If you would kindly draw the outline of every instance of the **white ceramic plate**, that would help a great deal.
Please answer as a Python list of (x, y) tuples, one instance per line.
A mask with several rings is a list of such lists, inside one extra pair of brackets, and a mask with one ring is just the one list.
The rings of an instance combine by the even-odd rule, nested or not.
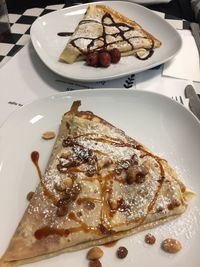
[(173, 57), (177, 53), (181, 46), (181, 39), (176, 30), (163, 19), (148, 9), (139, 5), (124, 1), (106, 1), (101, 3), (110, 6), (123, 14), (136, 21), (146, 30), (158, 38), (162, 42), (162, 46), (159, 49), (155, 49), (154, 55), (147, 60), (139, 60), (133, 56), (125, 57), (117, 64), (113, 64), (107, 68), (95, 68), (87, 66), (84, 61), (75, 62), (74, 64), (67, 64), (58, 61), (60, 55), (66, 44), (69, 37), (60, 37), (56, 34), (60, 32), (73, 32), (86, 11), (87, 4), (75, 6), (50, 13), (37, 19), (33, 24), (31, 28), (31, 40), (36, 51), (41, 59), (51, 70), (64, 77), (76, 80), (85, 81), (92, 81), (107, 80), (121, 77), (132, 73), (136, 73), (156, 66), (165, 62)]
[[(102, 90), (77, 91), (61, 94), (39, 100), (22, 108), (13, 114), (4, 124), (0, 130), (0, 212), (1, 216), (0, 231), (0, 255), (2, 255), (27, 205), (26, 196), (28, 192), (34, 190), (38, 182), (38, 176), (30, 158), (31, 151), (36, 150), (40, 152), (40, 164), (43, 172), (47, 163), (54, 140), (44, 141), (41, 137), (42, 133), (48, 130), (57, 131), (61, 117), (69, 108), (74, 100), (81, 99), (82, 103), (81, 109), (93, 111), (118, 127), (125, 130), (127, 134), (142, 142), (152, 150), (168, 160), (174, 168), (175, 167), (185, 180), (186, 184), (198, 194), (192, 201), (186, 213), (178, 219), (149, 231), (156, 236), (156, 245), (150, 246), (144, 243), (144, 237), (147, 231), (120, 240), (115, 247), (109, 248), (103, 247), (104, 253), (102, 260), (102, 266), (128, 267), (132, 266), (143, 267), (152, 266), (175, 267), (179, 266), (184, 267), (198, 267), (200, 260), (199, 248), (200, 216), (200, 182), (199, 178), (200, 168), (199, 160), (200, 156), (200, 125), (193, 115), (181, 105), (164, 96), (149, 92), (100, 89)], [(85, 256), (87, 250), (66, 254), (26, 266), (28, 267), (45, 267), (88, 266)], [(183, 245), (182, 251), (175, 255), (168, 255), (160, 249), (160, 242), (167, 237), (177, 238)], [(115, 254), (118, 246), (126, 246), (129, 252), (128, 256), (123, 260), (117, 259)]]

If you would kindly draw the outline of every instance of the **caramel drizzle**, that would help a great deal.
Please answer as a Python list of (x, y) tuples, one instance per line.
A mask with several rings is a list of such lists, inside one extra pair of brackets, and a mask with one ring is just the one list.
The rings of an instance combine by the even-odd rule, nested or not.
[(47, 237), (51, 235), (58, 235), (62, 237), (68, 237), (69, 234), (72, 233), (83, 231), (86, 232), (91, 232), (98, 233), (97, 228), (91, 227), (84, 223), (79, 219), (77, 217), (73, 212), (70, 212), (68, 216), (69, 219), (73, 220), (78, 223), (79, 223), (80, 226), (76, 227), (73, 227), (69, 229), (55, 228), (50, 227), (46, 226), (36, 230), (34, 234), (36, 239), (40, 240)]
[(144, 149), (145, 148), (141, 145), (138, 145), (136, 148), (143, 151), (145, 154), (141, 156), (141, 158), (144, 157), (149, 156), (155, 159), (158, 164), (159, 164), (160, 170), (160, 180), (158, 181), (159, 183), (158, 187), (153, 199), (149, 205), (147, 210), (148, 210), (146, 215), (141, 221), (141, 225), (145, 220), (146, 218), (153, 208), (155, 204), (158, 197), (159, 193), (161, 189), (165, 178), (165, 174), (164, 169), (161, 163), (162, 159), (159, 157), (154, 155), (148, 151)]
[(114, 240), (116, 241), (113, 241), (103, 244), (103, 246), (108, 247), (112, 247), (116, 245), (118, 241), (119, 240)]
[[(75, 136), (74, 139), (78, 139), (84, 137), (88, 137), (88, 136), (90, 137), (89, 140), (98, 140), (98, 138), (100, 139), (99, 137), (96, 137), (95, 136), (97, 136), (97, 134), (95, 133), (85, 133), (87, 134), (83, 134)], [(117, 138), (112, 137), (105, 135), (102, 134), (101, 136), (101, 139), (106, 140), (107, 139), (117, 142), (119, 142), (119, 139)], [(94, 137), (95, 138), (92, 138), (93, 135)]]
[[(134, 50), (134, 47), (130, 40), (134, 38), (148, 39), (147, 36), (132, 36), (128, 38), (125, 37), (125, 33), (132, 30), (136, 30), (131, 26), (125, 23), (119, 23), (115, 22), (111, 15), (109, 13), (105, 13), (102, 18), (101, 23), (103, 28), (102, 31), (102, 35), (96, 38), (86, 37), (88, 38), (83, 37), (79, 37), (75, 38), (70, 42), (72, 46), (76, 47), (83, 55), (84, 53), (84, 52), (76, 43), (77, 40), (84, 39), (90, 40), (89, 44), (87, 46), (87, 51), (95, 51), (100, 50), (104, 48), (105, 49), (110, 45), (126, 41), (130, 46), (130, 50)], [(108, 34), (107, 35), (105, 26), (110, 27), (115, 27), (117, 28), (119, 32), (117, 33), (112, 34)], [(107, 44), (106, 37), (108, 35), (115, 37), (119, 36), (123, 39), (121, 40), (115, 41), (108, 43)], [(99, 47), (95, 49), (91, 49), (94, 45), (96, 41), (101, 41), (103, 42), (102, 46)], [(99, 23), (99, 22), (92, 20), (82, 20), (79, 24), (79, 25), (89, 23), (95, 23), (93, 22)], [(105, 21), (107, 18), (111, 20), (111, 24), (106, 23)], [(119, 27), (126, 27), (127, 29), (128, 30), (123, 30)], [(152, 45), (152, 46), (150, 50), (154, 47), (154, 43), (151, 39)]]
[(41, 170), (39, 164), (39, 152), (35, 151), (34, 150), (31, 154), (31, 159), (35, 166), (39, 177), (40, 178), (40, 182), (43, 189), (44, 193), (47, 197), (53, 201), (54, 205), (56, 205), (56, 204), (59, 199), (55, 197), (55, 196), (52, 192), (48, 190), (45, 184)]
[(104, 178), (100, 180), (101, 192), (101, 198), (102, 204), (100, 216), (100, 220), (101, 224), (105, 226), (106, 228), (110, 230), (111, 228), (110, 218), (109, 213), (110, 215), (110, 209), (108, 201), (110, 195), (112, 190), (109, 190), (108, 187), (108, 181), (112, 181), (110, 180), (113, 179), (114, 173), (109, 173), (109, 174), (103, 177)]
[[(86, 134), (78, 135), (74, 137), (75, 140), (85, 136), (85, 140), (106, 143), (116, 146), (123, 147), (129, 147), (136, 148), (136, 144), (124, 143), (121, 139), (119, 143), (119, 139), (107, 136), (108, 135), (103, 135), (100, 137), (94, 137), (86, 138), (87, 137), (92, 136), (96, 136), (96, 133), (88, 133)], [(95, 152), (103, 155), (107, 155), (106, 153), (96, 150), (92, 150)], [(134, 141), (136, 142), (135, 139)]]
[(84, 198), (78, 198), (77, 200), (77, 204), (80, 205), (83, 203), (88, 202), (94, 202), (101, 203), (102, 202), (101, 199), (91, 198), (88, 197)]
[(132, 144), (122, 142), (118, 142), (110, 138), (111, 139), (105, 139), (102, 137), (100, 138), (90, 138), (90, 140), (96, 141), (98, 142), (107, 143), (117, 147), (130, 147), (134, 148), (136, 147)]
[(76, 216), (74, 212), (70, 212), (68, 216), (69, 219), (73, 220), (78, 223), (79, 223), (80, 227), (76, 227), (68, 229), (70, 233), (75, 232), (83, 231), (86, 232), (93, 232), (98, 233), (97, 230), (97, 228), (95, 227), (88, 226), (87, 224), (83, 222)]
[(53, 228), (46, 226), (41, 228), (37, 230), (36, 230), (34, 234), (36, 239), (40, 240), (49, 236), (50, 235), (57, 235), (65, 237), (67, 237), (70, 233), (71, 232), (67, 229), (59, 229)]
[[(50, 235), (54, 235), (67, 236), (71, 233), (82, 231), (87, 232), (93, 232), (98, 235), (102, 235), (102, 228), (105, 229), (105, 234), (111, 233), (113, 227), (117, 227), (125, 225), (124, 223), (112, 225), (110, 220), (113, 216), (116, 211), (115, 210), (111, 210), (108, 201), (109, 197), (112, 192), (112, 188), (107, 186), (109, 181), (112, 185), (111, 180), (116, 179), (114, 171), (103, 177), (99, 176), (90, 178), (85, 178), (84, 180), (94, 181), (94, 179), (99, 181), (101, 192), (101, 199), (89, 198), (80, 198), (76, 201), (78, 205), (85, 202), (90, 201), (102, 203), (100, 214), (100, 225), (97, 227), (91, 227), (87, 225), (87, 224), (83, 222), (72, 212), (69, 213), (68, 218), (75, 221), (75, 222), (79, 223), (80, 227), (73, 227), (69, 229), (56, 229), (48, 227), (44, 227), (40, 229), (35, 232), (35, 236), (38, 240), (46, 237)], [(154, 158), (159, 165), (160, 169), (160, 176), (159, 185), (154, 197), (147, 209), (148, 210), (146, 215), (142, 217), (135, 218), (126, 223), (130, 224), (131, 223), (137, 223), (142, 224), (150, 211), (151, 211), (155, 203), (164, 180), (164, 170), (162, 165), (160, 161), (163, 160), (162, 159), (152, 154), (146, 150), (144, 148), (142, 145), (132, 146), (138, 150), (142, 150), (145, 154), (140, 156), (142, 157), (149, 156)], [(45, 194), (52, 199), (53, 194), (51, 192), (47, 191), (43, 181), (41, 172), (38, 164), (39, 152), (37, 156), (37, 160), (33, 160), (33, 152), (31, 155), (32, 160), (36, 167), (42, 183), (44, 190)], [(127, 146), (127, 143), (120, 143), (121, 146)], [(103, 142), (103, 138), (97, 138), (102, 142)], [(123, 183), (125, 182), (118, 180), (118, 182)]]
[(83, 178), (83, 181), (93, 182), (94, 181), (99, 181), (99, 180), (98, 176), (94, 177), (91, 177)]

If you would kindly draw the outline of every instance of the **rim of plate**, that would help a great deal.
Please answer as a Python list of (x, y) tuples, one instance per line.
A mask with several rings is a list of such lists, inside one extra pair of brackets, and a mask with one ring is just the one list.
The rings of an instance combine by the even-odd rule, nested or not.
[[(16, 114), (16, 117), (19, 113), (24, 112), (25, 109), (28, 108), (36, 103), (43, 102), (48, 99), (53, 101), (53, 99), (58, 99), (64, 97), (72, 97), (72, 98), (79, 95), (80, 94), (85, 94), (85, 95), (94, 93), (102, 95), (105, 96), (107, 92), (107, 94), (112, 94), (113, 97), (115, 97), (115, 94), (119, 94), (123, 95), (130, 94), (134, 97), (134, 94), (141, 94), (155, 96), (165, 100), (166, 101), (172, 105), (174, 105), (179, 109), (186, 113), (190, 114), (191, 118), (198, 126), (200, 129), (200, 122), (196, 116), (188, 109), (183, 105), (180, 104), (173, 100), (169, 97), (160, 93), (144, 90), (143, 91), (135, 89), (134, 92), (129, 90), (110, 88), (105, 89), (97, 88), (95, 89), (83, 89), (58, 93), (36, 99), (32, 101), (26, 102), (23, 106), (18, 108), (10, 113), (6, 119), (4, 120), (0, 126), (0, 133), (3, 129), (5, 125), (6, 128), (7, 123), (9, 123)], [(93, 94), (94, 98), (96, 96)]]

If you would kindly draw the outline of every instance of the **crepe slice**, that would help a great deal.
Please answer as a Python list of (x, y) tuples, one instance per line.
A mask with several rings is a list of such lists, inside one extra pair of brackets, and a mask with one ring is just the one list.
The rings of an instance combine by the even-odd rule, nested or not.
[(60, 60), (68, 63), (72, 63), (76, 61), (81, 56), (87, 55), (87, 53), (102, 50), (110, 50), (113, 48), (118, 48), (123, 56), (139, 53), (140, 57), (150, 51), (160, 46), (161, 42), (152, 35), (143, 29), (139, 24), (107, 6), (96, 4), (98, 5), (89, 5), (85, 14), (83, 18), (79, 23), (74, 32), (60, 56)]
[(146, 229), (154, 227), (175, 218), (184, 212), (193, 193), (187, 189), (176, 173), (165, 160), (155, 155), (140, 143), (126, 135), (123, 131), (115, 127), (108, 122), (89, 111), (78, 111), (81, 101), (75, 101), (69, 111), (63, 115), (59, 131), (45, 173), (41, 178), (40, 183), (14, 235), (6, 252), (1, 260), (0, 266), (11, 266), (48, 258), (61, 253), (73, 251), (114, 241)]

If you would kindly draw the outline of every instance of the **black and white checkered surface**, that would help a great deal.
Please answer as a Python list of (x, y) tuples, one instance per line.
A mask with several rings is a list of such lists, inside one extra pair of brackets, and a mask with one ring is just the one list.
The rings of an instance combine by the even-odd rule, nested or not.
[[(22, 13), (16, 14), (9, 14), (10, 25), (11, 29), (11, 33), (6, 36), (3, 41), (0, 42), (0, 67), (2, 66), (12, 57), (25, 45), (29, 42), (30, 38), (30, 28), (32, 24), (37, 18), (56, 10), (82, 3), (71, 0), (67, 4), (63, 4), (48, 6), (45, 8), (35, 8), (29, 9)], [(168, 15), (160, 12), (155, 12), (159, 15), (165, 19), (173, 26), (177, 29), (189, 29), (189, 23), (186, 21)]]

